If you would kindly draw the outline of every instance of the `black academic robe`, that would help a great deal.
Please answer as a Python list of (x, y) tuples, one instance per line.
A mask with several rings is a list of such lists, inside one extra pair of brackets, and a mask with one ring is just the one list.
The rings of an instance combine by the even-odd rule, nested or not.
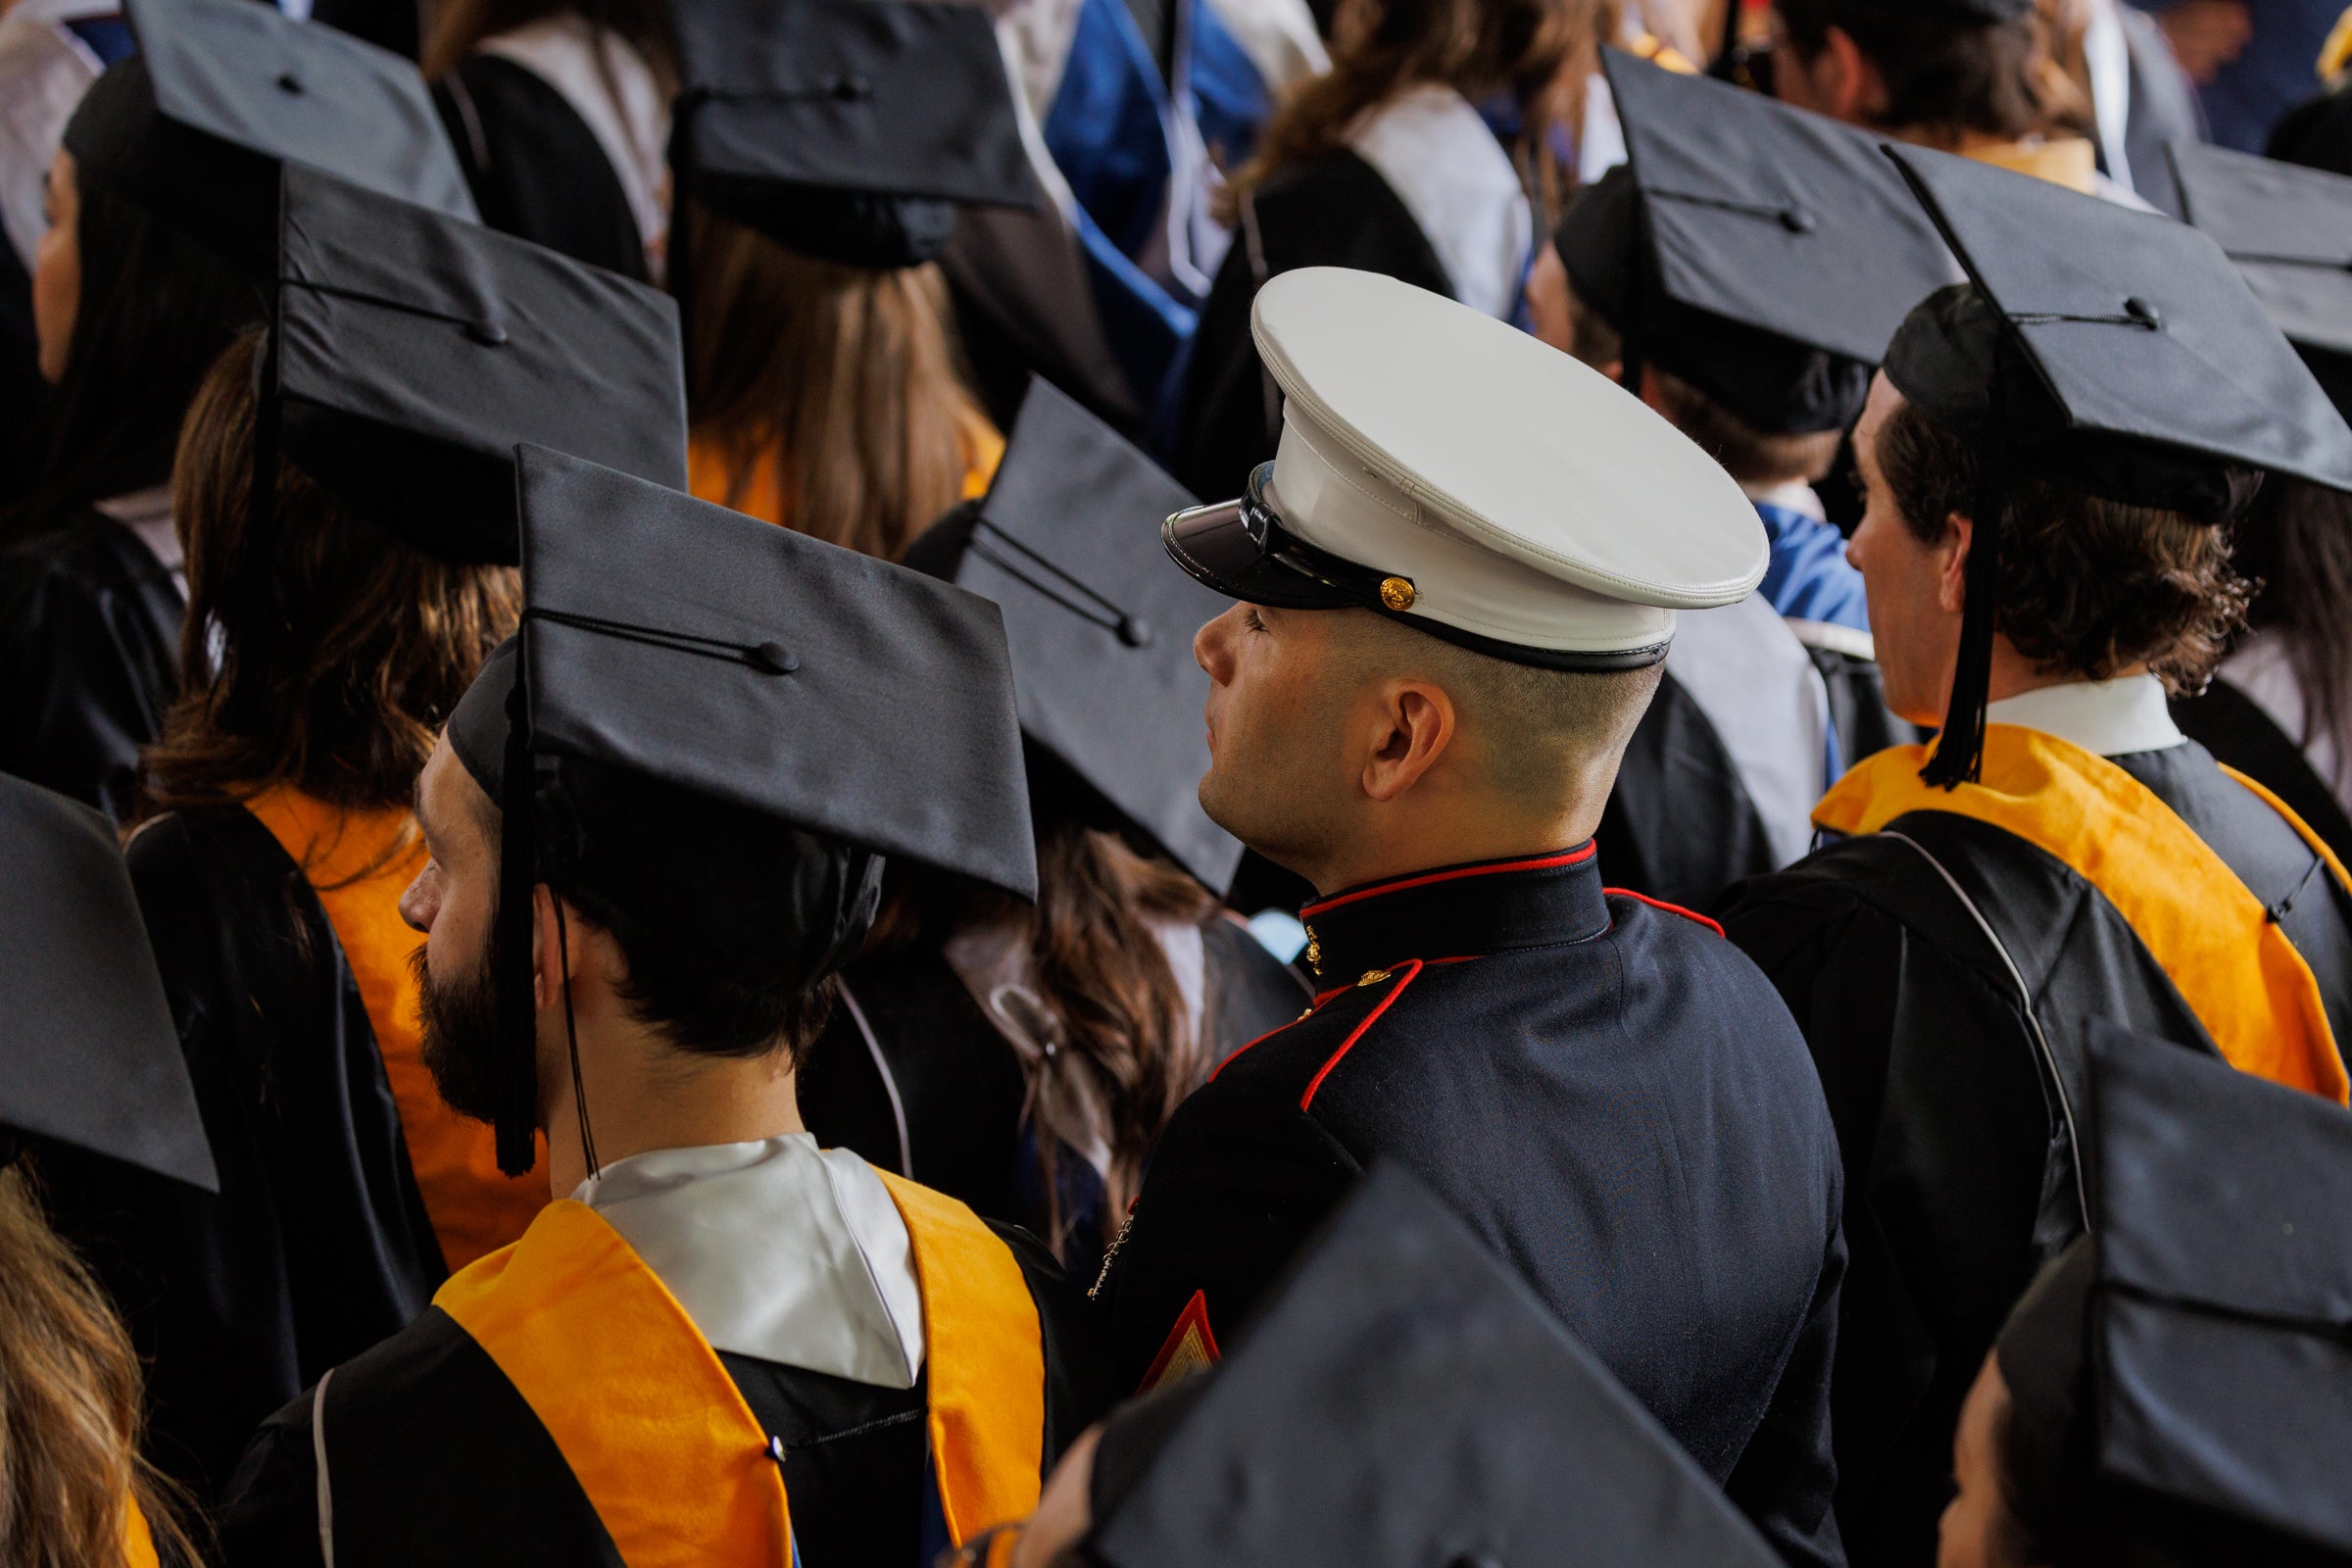
[(99, 1161), (48, 1162), (59, 1227), (89, 1259), (122, 1310), (147, 1370), (149, 1453), (207, 1503), (218, 1496), (257, 1425), (325, 1371), (399, 1330), (425, 1308), (448, 1270), (410, 1165), (399, 1115), (361, 994), (318, 897), (270, 832), (244, 808), (169, 812), (139, 830), (125, 850), (220, 1179), (217, 1196)]
[(571, 257), (642, 281), (648, 277), (644, 241), (619, 177), (593, 131), (558, 89), (521, 64), (497, 56), (476, 54), (462, 61), (433, 87), (433, 95), (485, 225), (526, 238)]
[(1705, 908), (1736, 881), (1773, 869), (1778, 859), (1736, 761), (1699, 706), (1668, 672), (1631, 739), (1595, 838), (1612, 879), (1628, 889), (1685, 906)]
[[(1764, 969), (1804, 1031), (1836, 1122), (1846, 1170), (1845, 1234), (1851, 1256), (1838, 1330), (1836, 1411), (1841, 1530), (1856, 1564), (1934, 1564), (1938, 1518), (1951, 1494), (1949, 1450), (1960, 1405), (2007, 1313), (2035, 1271), (2082, 1230), (2069, 1107), (2080, 1104), (2086, 1025), (2099, 1017), (2211, 1054), (2218, 1049), (2161, 963), (2110, 900), (2080, 871), (2007, 830), (1949, 810), (1900, 814), (1880, 831), (1838, 840), (1797, 864), (1734, 890), (1723, 918), (1729, 935)], [(2111, 759), (2180, 817), (2267, 906), (2311, 966), (2337, 1034), (2352, 1021), (2352, 905), (2285, 819), (2224, 775), (2196, 744)], [(1976, 918), (1994, 928), (2019, 973), (2014, 977)]]
[(1707, 920), (1602, 888), (1600, 860), (1591, 845), (1534, 859), (1446, 868), (1346, 892), (1305, 906), (1310, 960), (1326, 987), (1311, 1014), (1233, 1055), (1174, 1115), (1097, 1295), (1110, 1316), (1115, 1366), (1130, 1388), (1210, 1360), (1358, 1175), (1376, 1157), (1404, 1164), (1519, 1272), (1793, 1563), (1841, 1562), (1830, 1502), (1829, 1367), (1843, 1254), (1838, 1148), (1802, 1040), (1762, 975)]
[(1395, 190), (1373, 167), (1350, 150), (1337, 149), (1280, 169), (1244, 198), (1239, 227), (1214, 279), (1189, 350), (1190, 358), (1169, 468), (1192, 494), (1216, 500), (1241, 495), (1253, 468), (1274, 457), (1280, 430), (1280, 398), (1257, 354), (1249, 323), (1256, 290), (1274, 275), (1306, 267), (1335, 266), (1382, 273), (1450, 297), (1454, 286), (1431, 242)]
[[(697, 1340), (649, 1347), (647, 1334), (609, 1348), (560, 1339), (578, 1326), (557, 1313), (523, 1329), (578, 1380), (572, 1410), (540, 1408), (531, 1390), (453, 1311), (437, 1306), (268, 1421), (241, 1465), (220, 1522), (224, 1559), (231, 1568), (323, 1568), (321, 1510), (330, 1518), (339, 1568), (426, 1563), (502, 1568), (520, 1562), (622, 1568), (621, 1540), (688, 1537), (670, 1522), (735, 1501), (738, 1478), (722, 1465), (701, 1465), (685, 1440), (634, 1449), (604, 1427), (599, 1377), (629, 1377), (633, 1394), (671, 1378), (670, 1404), (724, 1393), (693, 1378)], [(935, 1368), (928, 1363), (913, 1388), (899, 1392), (722, 1350), (715, 1358), (770, 1450), (752, 1441), (718, 1458), (781, 1470), (794, 1563), (806, 1568), (926, 1568), (951, 1540), (930, 1421)], [(1112, 1396), (1095, 1314), (1034, 1238), (1007, 1226), (987, 1229), (1010, 1252), (1034, 1308), (1043, 1374), (1039, 1483), (1073, 1439), (1107, 1410)], [(595, 1272), (582, 1265), (570, 1277), (572, 1290), (598, 1296)], [(926, 1335), (929, 1362), (948, 1354), (935, 1328)], [(324, 1452), (331, 1484), (321, 1489), (317, 1456)]]
[[(871, 1049), (847, 1006), (839, 1004), (801, 1066), (798, 1083), (803, 1119), (822, 1146), (843, 1148), (968, 1203), (982, 1217), (1048, 1233), (1027, 1124), (1028, 1085), (1018, 1056), (936, 949), (909, 947), (867, 955), (849, 966), (842, 980), (875, 1034)], [(1208, 1060), (1219, 1060), (1247, 1042), (1296, 1018), (1309, 998), (1302, 982), (1241, 927), (1221, 919), (1203, 927)], [(1061, 1257), (1073, 1278), (1092, 1282), (1101, 1262), (1100, 1215), (1073, 1228)], [(1065, 1182), (1065, 1206), (1078, 1197)], [(1072, 1152), (1063, 1163), (1085, 1163)]]
[(2275, 793), (2328, 844), (2340, 860), (2352, 865), (2352, 817), (2300, 747), (2258, 703), (2224, 677), (2217, 677), (2199, 697), (2172, 700), (2171, 710), (2179, 727), (2212, 753), (2217, 760), (2254, 778)]
[(81, 509), (56, 529), (43, 531), (0, 555), (0, 768), (100, 808), (121, 823), (132, 809), (138, 750), (159, 735), (164, 715), (178, 687), (178, 651), (184, 605), (171, 573), (131, 529), (93, 509)]

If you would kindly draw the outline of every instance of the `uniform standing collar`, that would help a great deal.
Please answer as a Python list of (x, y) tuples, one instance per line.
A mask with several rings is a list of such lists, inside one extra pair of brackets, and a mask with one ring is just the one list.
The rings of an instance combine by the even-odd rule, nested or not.
[(1310, 937), (1304, 956), (1320, 987), (1348, 984), (1410, 959), (1440, 961), (1512, 950), (1582, 942), (1607, 931), (1610, 921), (1595, 848), (1591, 840), (1571, 850), (1442, 867), (1355, 886), (1306, 905), (1300, 913)]

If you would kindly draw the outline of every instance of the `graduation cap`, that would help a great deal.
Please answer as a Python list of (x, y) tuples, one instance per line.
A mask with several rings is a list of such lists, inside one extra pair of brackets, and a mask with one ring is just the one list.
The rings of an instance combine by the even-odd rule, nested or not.
[(127, 871), (111, 826), (93, 809), (19, 779), (0, 774), (0, 1165), (20, 1140), (53, 1140), (211, 1191), (218, 1191), (217, 1172), (172, 1015)]
[(2168, 148), (2187, 221), (2213, 237), (2235, 264), (2249, 290), (2303, 357), (2339, 410), (2352, 409), (2352, 177), (2205, 144), (2175, 140)]
[(1158, 540), (1161, 521), (1197, 502), (1153, 463), (1062, 392), (1042, 379), (1032, 381), (987, 498), (957, 511), (915, 543), (905, 563), (995, 600), (1004, 612), (1023, 734), (1207, 887), (1223, 891), (1238, 865), (1243, 847), (1204, 815), (1197, 784), (1210, 761), (1200, 719), (1208, 685), (1191, 651), (1194, 631), (1228, 608), (1223, 598), (1170, 567)]
[(1961, 274), (1945, 245), (1871, 134), (1709, 78), (1677, 74), (1608, 47), (1603, 60), (1630, 159), (1579, 197), (1554, 238), (1577, 296), (1606, 318), (1625, 340), (1627, 386), (1638, 389), (1642, 361), (1692, 384), (1760, 433), (1802, 433), (1842, 428), (1860, 415), (1873, 369), (1910, 307)]
[(552, 448), (676, 489), (687, 485), (686, 405), (676, 304), (662, 292), (514, 237), (363, 189), (306, 168), (285, 169), (276, 325), (271, 354), (281, 453), (362, 514), (425, 551), (459, 562), (511, 564), (517, 559), (514, 448), (521, 441)]
[(2217, 1058), (2094, 1019), (2088, 1045), (2087, 1151), (2096, 1223), (2089, 1238), (2051, 1266), (2013, 1313), (1995, 1352), (2012, 1396), (2011, 1464), (2028, 1514), (2064, 1514), (2060, 1504), (2087, 1489), (2119, 1489), (2129, 1499), (2157, 1499), (2205, 1539), (2236, 1545), (2217, 1560), (2282, 1560), (2260, 1545), (2279, 1542), (2319, 1547), (2330, 1561), (2352, 1561), (2352, 1491), (2343, 1486), (2340, 1456), (2352, 1440), (2352, 1114), (2331, 1102), (2235, 1071)]
[[(526, 445), (516, 454), (525, 610), (520, 635), (463, 698), (448, 727), (453, 752), (505, 812), (500, 925), (502, 1017), (513, 1070), (498, 1132), (501, 1165), (512, 1174), (529, 1168), (534, 1111), (530, 935), (534, 810), (556, 811), (587, 853), (601, 837), (627, 839), (649, 831), (635, 813), (608, 821), (567, 775), (576, 766), (647, 781), (695, 802), (743, 810), (860, 852), (826, 869), (752, 866), (749, 875), (793, 876), (802, 884), (805, 930), (750, 933), (760, 942), (799, 944), (808, 985), (855, 955), (872, 911), (878, 855), (903, 855), (1034, 900), (1037, 876), (1010, 671), (1000, 613), (988, 601), (918, 574), (565, 455)], [(691, 897), (734, 866), (677, 865), (674, 886)]]
[(1766, 1568), (1779, 1560), (1705, 1474), (1512, 1272), (1400, 1166), (1376, 1164), (1220, 1367), (1112, 1417), (1096, 1454), (1090, 1558), (1110, 1568), (1399, 1568), (1573, 1561), (1593, 1568)]
[(849, 265), (892, 269), (928, 261), (944, 250), (953, 228), (954, 203), (1030, 207), (1037, 194), (1003, 57), (987, 11), (953, 0), (710, 0), (676, 9), (683, 85), (675, 111), (671, 158), (677, 190), (797, 251)]
[(255, 0), (125, 0), (140, 53), (115, 66), (90, 88), (66, 129), (65, 143), (79, 165), (260, 272), (267, 270), (275, 240), (280, 164), (299, 161), (366, 187), (469, 220), (478, 215), (455, 153), (415, 63), (334, 28), (295, 21)]
[(1947, 787), (1977, 776), (1994, 618), (1994, 574), (2007, 475), (2030, 476), (2119, 503), (2175, 512), (2217, 526), (2233, 518), (2268, 469), (2352, 490), (2352, 432), (2213, 240), (2191, 226), (1948, 154), (1895, 144), (1886, 147), (1966, 269), (1970, 283), (1943, 289), (1910, 313), (1888, 349), (1884, 370), (1903, 396), (1977, 448), (1980, 473), (1957, 671), (1942, 734), (1922, 777)]

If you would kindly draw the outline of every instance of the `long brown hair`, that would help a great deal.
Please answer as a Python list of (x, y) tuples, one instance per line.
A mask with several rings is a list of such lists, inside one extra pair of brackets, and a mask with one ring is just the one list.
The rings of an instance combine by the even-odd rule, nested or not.
[(1047, 1018), (1044, 1057), (1022, 1055), (1050, 1244), (1060, 1256), (1072, 1239), (1077, 1218), (1062, 1208), (1061, 1163), (1100, 1137), (1109, 1150), (1100, 1245), (1108, 1244), (1140, 1188), (1144, 1166), (1178, 1103), (1202, 1080), (1211, 1064), (1203, 1022), (1192, 1017), (1157, 932), (1166, 924), (1203, 924), (1216, 917), (1217, 902), (1198, 881), (1165, 859), (1140, 853), (1118, 836), (1068, 817), (1040, 823), (1038, 838), (1039, 900), (1034, 911), (917, 872), (899, 878), (871, 942), (878, 947), (943, 941), (958, 927), (1019, 911), (1029, 922), (1029, 953)]
[(174, 514), (185, 549), (189, 598), (182, 644), (185, 690), (167, 715), (162, 739), (141, 758), (146, 811), (234, 801), (271, 784), (287, 783), (331, 806), (366, 809), (406, 804), (437, 731), (492, 648), (514, 628), (519, 614), (519, 586), (512, 569), (453, 564), (421, 552), (349, 510), (291, 465), (280, 463), (275, 507), (259, 526), (250, 507), (255, 430), (254, 365), (264, 334), (242, 336), (214, 366), (191, 405), (174, 468)]
[(198, 1554), (178, 1520), (181, 1498), (140, 1456), (141, 1376), (129, 1338), (102, 1289), (46, 1221), (21, 1165), (0, 1167), (0, 1560), (18, 1568), (118, 1568), (127, 1562), (128, 1507), (136, 1504), (165, 1562), (194, 1564)]
[(421, 53), (421, 72), (429, 80), (439, 77), (470, 54), (484, 39), (512, 31), (539, 20), (570, 14), (608, 29), (638, 50), (667, 86), (674, 88), (678, 78), (677, 52), (668, 0), (443, 0), (436, 8)]
[(1560, 208), (1570, 177), (1551, 151), (1551, 131), (1574, 124), (1586, 77), (1597, 62), (1598, 42), (1615, 34), (1618, 9), (1613, 0), (1341, 0), (1331, 27), (1331, 70), (1300, 82), (1273, 113), (1254, 158), (1237, 173), (1226, 197), (1229, 204), (1282, 167), (1339, 148), (1363, 114), (1419, 84), (1450, 85), (1474, 104), (1506, 94), (1518, 107), (1523, 124), (1512, 155), (1536, 208), (1538, 232), (1547, 232)]
[(882, 559), (896, 559), (919, 532), (961, 499), (976, 441), (990, 426), (962, 372), (946, 282), (935, 263), (898, 270), (852, 267), (810, 258), (688, 200), (679, 220), (689, 225), (688, 387), (692, 435), (724, 457), (731, 503), (739, 503), (762, 463), (780, 462), (784, 521), (801, 532)]
[(2278, 633), (2305, 707), (2302, 733), (2294, 738), (2303, 747), (2325, 735), (2335, 749), (2339, 770), (2352, 761), (2352, 618), (2345, 610), (2352, 602), (2352, 499), (2301, 480), (2270, 479), (2238, 534), (2243, 570), (2263, 583), (2251, 611), (2252, 625)]

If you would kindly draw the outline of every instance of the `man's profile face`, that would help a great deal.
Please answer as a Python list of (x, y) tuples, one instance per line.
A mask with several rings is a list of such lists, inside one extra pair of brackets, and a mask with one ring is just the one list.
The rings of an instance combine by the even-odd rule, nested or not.
[(1879, 434), (1903, 400), (1882, 372), (1874, 382), (1868, 403), (1854, 433), (1856, 466), (1865, 489), (1865, 514), (1848, 546), (1848, 561), (1861, 571), (1885, 699), (1889, 710), (1912, 723), (1935, 726), (1941, 723), (1957, 660), (1959, 614), (1942, 600), (1943, 552), (1920, 543), (1902, 514), (1879, 460)]
[(412, 961), (419, 984), (423, 1059), (445, 1101), (464, 1115), (491, 1121), (499, 1110), (500, 1058), (491, 936), (495, 924), (498, 858), (487, 824), (490, 803), (444, 740), (439, 741), (417, 783), (416, 811), (429, 859), (401, 898), (403, 919), (428, 938)]
[(1343, 754), (1344, 723), (1356, 684), (1334, 649), (1346, 612), (1280, 610), (1239, 603), (1198, 631), (1195, 657), (1213, 681), (1205, 709), (1211, 762), (1199, 788), (1200, 804), (1212, 820), (1276, 863), (1296, 866), (1302, 856), (1316, 856), (1345, 829), (1345, 808), (1357, 794), (1357, 781)]

